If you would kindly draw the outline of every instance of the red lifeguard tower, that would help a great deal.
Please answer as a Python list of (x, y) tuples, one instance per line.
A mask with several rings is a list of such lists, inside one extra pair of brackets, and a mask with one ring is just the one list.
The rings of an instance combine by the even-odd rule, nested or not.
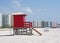
[(13, 13), (12, 18), (13, 16), (12, 20), (13, 18), (13, 34), (16, 35), (14, 34), (26, 35), (32, 35), (32, 22), (26, 22), (25, 18), (26, 16), (26, 14), (22, 13)]

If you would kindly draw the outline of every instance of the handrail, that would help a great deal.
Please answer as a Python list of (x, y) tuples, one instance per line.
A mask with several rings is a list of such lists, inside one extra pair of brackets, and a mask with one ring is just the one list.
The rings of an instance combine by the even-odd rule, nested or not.
[(24, 27), (32, 27), (32, 22), (24, 22)]

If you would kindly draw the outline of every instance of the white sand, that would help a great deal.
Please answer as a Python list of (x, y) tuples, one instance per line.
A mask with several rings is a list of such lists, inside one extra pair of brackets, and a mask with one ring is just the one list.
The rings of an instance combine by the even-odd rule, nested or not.
[[(55, 29), (47, 28), (43, 29), (45, 28), (36, 28), (36, 30), (38, 30), (41, 34), (42, 32), (42, 36), (40, 36), (35, 32), (33, 30), (33, 34), (35, 34), (30, 36), (28, 35), (21, 35), (9, 36), (1, 36), (2, 35), (7, 35), (12, 34), (12, 30), (10, 31), (11, 30), (0, 31), (0, 38), (0, 43), (60, 43), (60, 28), (53, 28)], [(49, 31), (46, 31), (47, 30)], [(45, 31), (45, 32), (44, 33), (44, 31)]]

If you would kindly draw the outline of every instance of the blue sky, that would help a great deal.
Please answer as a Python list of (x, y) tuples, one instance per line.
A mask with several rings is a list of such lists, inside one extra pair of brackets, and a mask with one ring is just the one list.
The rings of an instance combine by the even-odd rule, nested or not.
[(8, 14), (15, 12), (23, 12), (27, 14), (27, 19), (26, 17), (27, 21), (30, 21), (36, 20), (43, 21), (55, 21), (59, 23), (60, 23), (60, 0), (0, 0), (0, 13), (10, 13)]

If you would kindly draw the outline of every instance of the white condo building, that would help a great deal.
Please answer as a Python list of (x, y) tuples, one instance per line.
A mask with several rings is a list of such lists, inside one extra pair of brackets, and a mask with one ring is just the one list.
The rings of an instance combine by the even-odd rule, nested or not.
[(2, 14), (0, 14), (0, 28), (2, 25)]

